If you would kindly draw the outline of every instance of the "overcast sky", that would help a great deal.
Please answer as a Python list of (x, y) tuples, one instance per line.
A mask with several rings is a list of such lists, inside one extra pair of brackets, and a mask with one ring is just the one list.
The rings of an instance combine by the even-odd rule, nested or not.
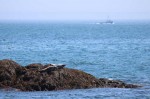
[(150, 20), (150, 0), (0, 0), (0, 20), (73, 20), (103, 20), (107, 18), (109, 16), (111, 19), (116, 20)]

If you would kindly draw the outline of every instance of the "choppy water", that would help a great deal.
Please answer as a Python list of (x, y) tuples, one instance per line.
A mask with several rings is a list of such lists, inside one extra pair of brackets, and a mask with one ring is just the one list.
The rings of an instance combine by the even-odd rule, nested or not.
[(110, 98), (114, 99), (131, 98), (143, 98), (147, 99), (150, 98), (150, 35), (150, 23), (137, 23), (128, 22), (124, 23), (118, 23), (111, 25), (99, 25), (91, 23), (0, 23), (0, 59), (12, 59), (25, 66), (26, 65), (32, 63), (60, 63), (67, 64), (67, 67), (72, 68), (79, 69), (89, 73), (99, 78), (109, 78), (122, 80), (128, 83), (134, 83), (143, 85), (144, 87), (136, 89), (128, 89), (100, 88), (93, 89), (71, 90), (60, 91), (40, 92), (16, 92), (10, 91), (8, 92), (0, 91), (0, 98), (14, 98), (14, 99), (18, 98), (29, 99), (38, 98), (42, 99), (49, 98), (60, 98), (64, 97), (64, 99), (77, 99), (84, 98), (89, 99)]

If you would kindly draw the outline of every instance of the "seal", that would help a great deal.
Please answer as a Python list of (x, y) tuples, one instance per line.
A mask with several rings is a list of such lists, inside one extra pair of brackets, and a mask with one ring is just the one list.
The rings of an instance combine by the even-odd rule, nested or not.
[(63, 64), (50, 64), (53, 66), (58, 67), (56, 68), (61, 69), (65, 67), (67, 65)]
[(55, 71), (55, 70), (64, 68), (66, 65), (64, 64), (48, 64), (44, 66), (46, 68), (41, 69), (40, 72), (48, 72)]

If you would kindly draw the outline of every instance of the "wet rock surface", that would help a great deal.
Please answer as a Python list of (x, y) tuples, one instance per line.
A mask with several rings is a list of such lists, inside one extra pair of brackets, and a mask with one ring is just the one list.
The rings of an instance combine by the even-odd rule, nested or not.
[(121, 81), (117, 80), (111, 80), (103, 78), (98, 79), (91, 75), (82, 71), (73, 69), (65, 68), (64, 66), (66, 65), (58, 65), (58, 67), (55, 65), (50, 64), (44, 65), (43, 65), (39, 63), (30, 64), (30, 65), (24, 67), (15, 62), (11, 60), (6, 59), (4, 60), (0, 60), (0, 88), (8, 90), (10, 87), (11, 89), (9, 90), (15, 89), (23, 91), (45, 91), (56, 90), (71, 89), (96, 88), (100, 87), (101, 88), (109, 87), (116, 88), (135, 88), (140, 87), (140, 86), (132, 84), (127, 84)]

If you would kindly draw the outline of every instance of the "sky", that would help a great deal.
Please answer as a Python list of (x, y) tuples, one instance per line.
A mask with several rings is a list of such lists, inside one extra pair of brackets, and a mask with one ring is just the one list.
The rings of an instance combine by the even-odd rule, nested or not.
[(150, 20), (150, 0), (0, 0), (0, 20), (24, 20), (22, 21), (31, 20), (37, 20), (50, 21), (54, 20), (59, 21), (66, 20), (70, 21), (83, 20), (104, 20), (108, 18), (108, 17), (113, 20)]

